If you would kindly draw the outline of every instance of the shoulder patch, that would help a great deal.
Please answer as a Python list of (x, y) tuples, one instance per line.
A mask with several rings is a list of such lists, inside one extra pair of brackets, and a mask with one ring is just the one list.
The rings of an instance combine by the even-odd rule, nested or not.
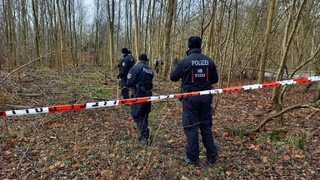
[(122, 62), (122, 63), (123, 68), (126, 64), (125, 62)]
[(133, 74), (129, 73), (128, 72), (127, 79), (131, 79), (132, 75)]

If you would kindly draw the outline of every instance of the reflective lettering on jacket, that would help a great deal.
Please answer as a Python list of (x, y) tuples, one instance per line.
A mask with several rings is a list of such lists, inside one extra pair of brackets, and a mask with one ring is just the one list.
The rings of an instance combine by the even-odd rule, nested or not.
[(208, 66), (209, 65), (209, 61), (207, 60), (192, 60), (192, 66)]
[(209, 60), (205, 60), (206, 59), (202, 60), (192, 60), (191, 63), (192, 67), (191, 72), (191, 82), (193, 83), (200, 80), (205, 79), (205, 81), (208, 81), (209, 75)]

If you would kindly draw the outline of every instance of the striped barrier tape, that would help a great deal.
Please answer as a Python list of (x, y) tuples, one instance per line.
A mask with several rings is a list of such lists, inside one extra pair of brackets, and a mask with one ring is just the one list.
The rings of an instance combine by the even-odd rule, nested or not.
[(16, 110), (12, 110), (0, 112), (0, 116), (15, 116), (37, 114), (41, 114), (46, 113), (66, 111), (87, 109), (91, 109), (108, 107), (122, 105), (128, 105), (138, 103), (174, 98), (181, 98), (191, 96), (195, 96), (212, 94), (216, 94), (230, 92), (235, 92), (245, 90), (250, 90), (264, 88), (296, 84), (306, 83), (314, 81), (320, 81), (320, 76), (312, 76), (310, 77), (296, 78), (289, 80), (261, 83), (263, 84), (258, 84), (239, 86), (227, 88), (208, 90), (192, 92), (164, 95), (146, 97), (132, 98), (120, 100), (112, 100), (108, 101), (92, 102), (80, 104), (62, 105), (26, 109)]

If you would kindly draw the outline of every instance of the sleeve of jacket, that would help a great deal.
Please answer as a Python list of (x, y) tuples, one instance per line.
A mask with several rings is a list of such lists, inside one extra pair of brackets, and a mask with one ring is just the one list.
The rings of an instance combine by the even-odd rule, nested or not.
[(171, 81), (179, 81), (180, 77), (181, 79), (182, 73), (182, 67), (181, 63), (178, 63), (176, 67), (171, 71), (170, 78)]
[(135, 69), (134, 67), (130, 69), (128, 74), (127, 77), (127, 85), (128, 87), (132, 87), (135, 86), (136, 83), (137, 73), (136, 67)]
[(127, 74), (129, 70), (129, 67), (130, 63), (128, 62), (128, 58), (124, 58), (122, 61), (120, 66), (121, 66), (119, 74), (123, 75), (121, 74)]
[(214, 61), (212, 64), (211, 70), (212, 69), (210, 74), (211, 74), (210, 80), (211, 78), (211, 84), (213, 84), (217, 83), (219, 79), (218, 76), (217, 70)]

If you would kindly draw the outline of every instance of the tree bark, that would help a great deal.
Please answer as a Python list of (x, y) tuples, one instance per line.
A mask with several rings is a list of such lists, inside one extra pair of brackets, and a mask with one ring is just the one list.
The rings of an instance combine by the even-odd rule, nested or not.
[(138, 57), (140, 51), (139, 42), (139, 18), (137, 12), (137, 0), (134, 0), (134, 16), (135, 28), (134, 33), (135, 31), (135, 53)]
[(59, 0), (56, 0), (56, 3), (58, 15), (59, 24), (60, 32), (60, 50), (61, 48), (60, 55), (60, 67), (63, 72), (65, 69), (65, 51), (64, 53), (65, 45), (65, 31), (64, 29), (62, 16), (61, 11), (60, 4)]
[(109, 63), (108, 63), (111, 70), (113, 67), (114, 49), (114, 26), (115, 8), (115, 4), (114, 0), (107, 0), (107, 19), (108, 23), (109, 39)]
[(258, 78), (258, 83), (263, 83), (264, 81), (264, 76), (266, 65), (268, 54), (269, 47), (270, 37), (272, 26), (274, 12), (275, 8), (275, 4), (276, 0), (271, 0), (270, 2), (270, 6), (268, 15), (267, 24), (266, 30), (264, 34), (264, 46), (262, 56), (260, 63), (259, 73)]
[(233, 66), (235, 57), (235, 48), (237, 40), (236, 39), (237, 25), (238, 9), (238, 5), (237, 0), (235, 0), (234, 9), (232, 32), (232, 45), (231, 50), (232, 48), (231, 55), (229, 64), (228, 73), (228, 77), (227, 82), (229, 88), (230, 86), (230, 82), (231, 82)]
[(168, 3), (167, 11), (166, 16), (166, 21), (164, 29), (165, 32), (164, 37), (165, 37), (164, 42), (164, 68), (163, 74), (166, 78), (168, 75), (170, 63), (170, 56), (171, 52), (170, 43), (171, 31), (174, 13), (175, 13), (176, 5), (176, 0), (170, 0)]
[(211, 16), (210, 20), (211, 18), (209, 33), (208, 40), (206, 48), (206, 52), (210, 57), (214, 57), (215, 53), (214, 55), (215, 44), (214, 37), (215, 26), (216, 18), (217, 4), (217, 0), (213, 0), (212, 4), (213, 8), (212, 11)]
[[(282, 80), (283, 75), (285, 66), (286, 66), (287, 57), (292, 40), (295, 33), (297, 29), (298, 23), (300, 20), (301, 13), (304, 6), (307, 0), (303, 0), (300, 6), (294, 21), (293, 23), (293, 27), (291, 28), (290, 27), (291, 23), (291, 21), (293, 18), (294, 13), (295, 1), (294, 0), (291, 9), (290, 14), (288, 18), (288, 21), (286, 25), (284, 37), (282, 45), (282, 54), (281, 61), (279, 67), (277, 76), (276, 81), (278, 81)], [(282, 110), (283, 102), (283, 98), (284, 92), (283, 90), (281, 94), (281, 87), (275, 87), (273, 90), (273, 95), (272, 102), (273, 108), (277, 111), (275, 112), (279, 112)], [(283, 120), (282, 116), (278, 116), (278, 126), (281, 127), (283, 126)], [(290, 34), (288, 36), (289, 30), (290, 29), (292, 29), (291, 30)]]

